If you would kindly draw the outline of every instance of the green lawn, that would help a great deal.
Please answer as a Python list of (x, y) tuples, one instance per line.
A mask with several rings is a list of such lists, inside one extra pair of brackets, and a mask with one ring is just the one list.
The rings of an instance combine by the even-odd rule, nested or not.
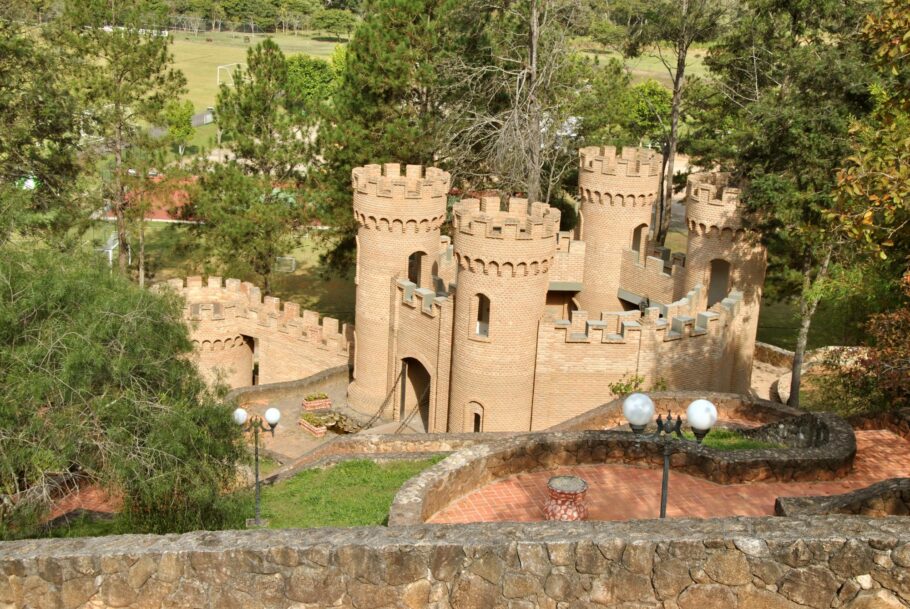
[[(172, 50), (175, 59), (174, 66), (183, 71), (187, 79), (188, 97), (198, 112), (204, 111), (206, 107), (214, 106), (217, 92), (217, 66), (245, 62), (247, 49), (264, 39), (263, 35), (249, 36), (249, 34), (230, 32), (201, 32), (197, 35), (187, 32), (175, 32)], [(298, 36), (279, 34), (269, 35), (287, 55), (302, 53), (313, 56), (326, 58), (330, 57), (335, 47), (340, 42), (319, 36), (311, 31)], [(223, 69), (221, 75), (223, 79), (228, 75)]]
[(262, 489), (262, 517), (270, 519), (270, 528), (306, 528), (310, 527), (382, 525), (387, 523), (388, 511), (395, 494), (407, 480), (440, 461), (440, 457), (429, 460), (393, 462), (379, 465), (367, 460), (348, 461), (327, 469), (307, 470), (287, 481)]
[[(760, 441), (746, 437), (732, 430), (721, 428), (710, 431), (703, 441), (704, 445), (711, 448), (722, 451), (726, 451), (769, 448), (783, 448), (783, 446), (778, 444)], [(694, 435), (690, 432), (684, 432), (684, 436), (690, 440), (694, 440)]]
[[(672, 87), (672, 82), (669, 75), (656, 50), (648, 51), (636, 58), (624, 59), (619, 52), (605, 49), (598, 44), (588, 39), (581, 38), (576, 41), (576, 47), (585, 55), (592, 58), (599, 58), (602, 62), (610, 58), (621, 59), (631, 74), (633, 82), (638, 82), (650, 79), (656, 80), (668, 87)], [(704, 59), (707, 51), (706, 47), (696, 46), (691, 49), (687, 57), (686, 77), (704, 76), (707, 70), (704, 64)], [(670, 58), (670, 64), (675, 66), (675, 58)], [(665, 53), (664, 58), (669, 57)]]

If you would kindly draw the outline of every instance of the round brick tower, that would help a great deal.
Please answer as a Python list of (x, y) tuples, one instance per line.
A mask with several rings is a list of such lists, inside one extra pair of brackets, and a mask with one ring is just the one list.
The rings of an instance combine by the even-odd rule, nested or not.
[(598, 319), (601, 312), (623, 310), (623, 305), (618, 296), (623, 256), (634, 256), (641, 263), (647, 254), (648, 228), (651, 222), (652, 207), (658, 192), (661, 158), (655, 151), (642, 148), (623, 148), (618, 157), (616, 147), (588, 147), (580, 150), (579, 188), (581, 201), (578, 239), (585, 241), (584, 287), (577, 297), (580, 309), (587, 311), (591, 319)]
[[(354, 215), (358, 225), (357, 241), (354, 380), (348, 388), (348, 398), (352, 407), (365, 413), (375, 414), (382, 405), (386, 415), (390, 415), (395, 401), (390, 395), (393, 391), (396, 371), (389, 367), (389, 345), (390, 302), (395, 279), (413, 277), (415, 265), (428, 265), (440, 247), (440, 228), (446, 217), (446, 201), (451, 175), (437, 168), (408, 165), (403, 174), (398, 163), (355, 168), (352, 173)], [(430, 287), (428, 266), (417, 281), (423, 287)]]
[(686, 218), (688, 237), (685, 271), (685, 290), (689, 291), (699, 284), (703, 286), (701, 308), (710, 308), (722, 302), (733, 289), (741, 292), (742, 296), (735, 319), (743, 339), (734, 348), (732, 370), (734, 391), (749, 391), (752, 365), (752, 355), (757, 328), (762, 287), (766, 269), (766, 251), (756, 234), (743, 228), (744, 207), (740, 200), (740, 190), (731, 185), (729, 173), (698, 173), (689, 176), (687, 185)]
[(452, 366), (448, 432), (530, 430), (535, 370), (538, 324), (544, 313), (549, 280), (549, 269), (555, 252), (560, 213), (543, 203), (528, 204), (527, 200), (511, 199), (508, 211), (500, 211), (499, 197), (468, 199), (459, 202), (454, 209), (454, 247), (458, 270), (454, 317)]

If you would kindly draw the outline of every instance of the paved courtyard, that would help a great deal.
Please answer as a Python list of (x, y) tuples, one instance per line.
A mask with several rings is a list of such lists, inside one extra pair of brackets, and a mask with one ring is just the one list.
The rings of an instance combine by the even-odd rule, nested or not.
[[(656, 518), (659, 513), (661, 470), (621, 465), (593, 465), (568, 467), (519, 475), (494, 482), (456, 501), (433, 516), (429, 523), (457, 523), (503, 521), (542, 521), (548, 478), (557, 475), (574, 475), (586, 480), (589, 486), (586, 499), (591, 520), (626, 520), (636, 518)], [(856, 431), (857, 453), (854, 469), (847, 477), (831, 482), (797, 483), (776, 482), (722, 485), (681, 473), (670, 473), (668, 511), (668, 517), (712, 517), (773, 515), (775, 498), (781, 496), (834, 495), (861, 488), (883, 479), (910, 476), (910, 443), (889, 431), (875, 430), (871, 431)]]

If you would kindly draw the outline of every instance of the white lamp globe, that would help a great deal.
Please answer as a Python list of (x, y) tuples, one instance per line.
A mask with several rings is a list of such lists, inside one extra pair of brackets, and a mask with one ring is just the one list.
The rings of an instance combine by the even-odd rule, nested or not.
[(266, 410), (265, 415), (264, 414), (266, 420), (270, 425), (275, 426), (279, 422), (281, 415), (278, 409), (273, 407)]
[(686, 417), (691, 427), (697, 430), (710, 430), (716, 422), (718, 417), (717, 409), (714, 404), (705, 399), (697, 399), (688, 406), (686, 413)]
[(239, 407), (233, 411), (233, 419), (235, 423), (239, 425), (243, 425), (246, 421), (248, 417), (248, 414), (246, 410)]
[(637, 426), (643, 426), (649, 424), (654, 414), (655, 408), (653, 401), (646, 395), (642, 393), (632, 393), (623, 401), (623, 414), (630, 424)]

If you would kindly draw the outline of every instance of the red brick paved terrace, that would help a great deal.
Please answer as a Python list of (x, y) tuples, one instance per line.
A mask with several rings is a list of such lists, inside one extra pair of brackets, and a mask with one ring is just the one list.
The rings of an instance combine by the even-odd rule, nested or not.
[[(459, 523), (501, 521), (544, 521), (542, 510), (547, 497), (546, 486), (549, 478), (558, 475), (575, 475), (585, 480), (589, 486), (586, 499), (591, 520), (627, 520), (637, 518), (657, 518), (659, 509), (661, 470), (625, 465), (587, 465), (567, 467), (516, 475), (494, 482), (455, 501), (429, 519), (429, 523)], [(746, 484), (721, 485), (696, 477), (670, 471), (668, 517), (712, 517), (773, 515), (775, 499), (779, 496), (834, 495), (858, 489), (887, 478), (910, 476), (910, 442), (891, 432), (882, 430), (864, 431), (856, 430), (857, 454), (852, 472), (846, 477), (830, 482), (758, 482)]]

